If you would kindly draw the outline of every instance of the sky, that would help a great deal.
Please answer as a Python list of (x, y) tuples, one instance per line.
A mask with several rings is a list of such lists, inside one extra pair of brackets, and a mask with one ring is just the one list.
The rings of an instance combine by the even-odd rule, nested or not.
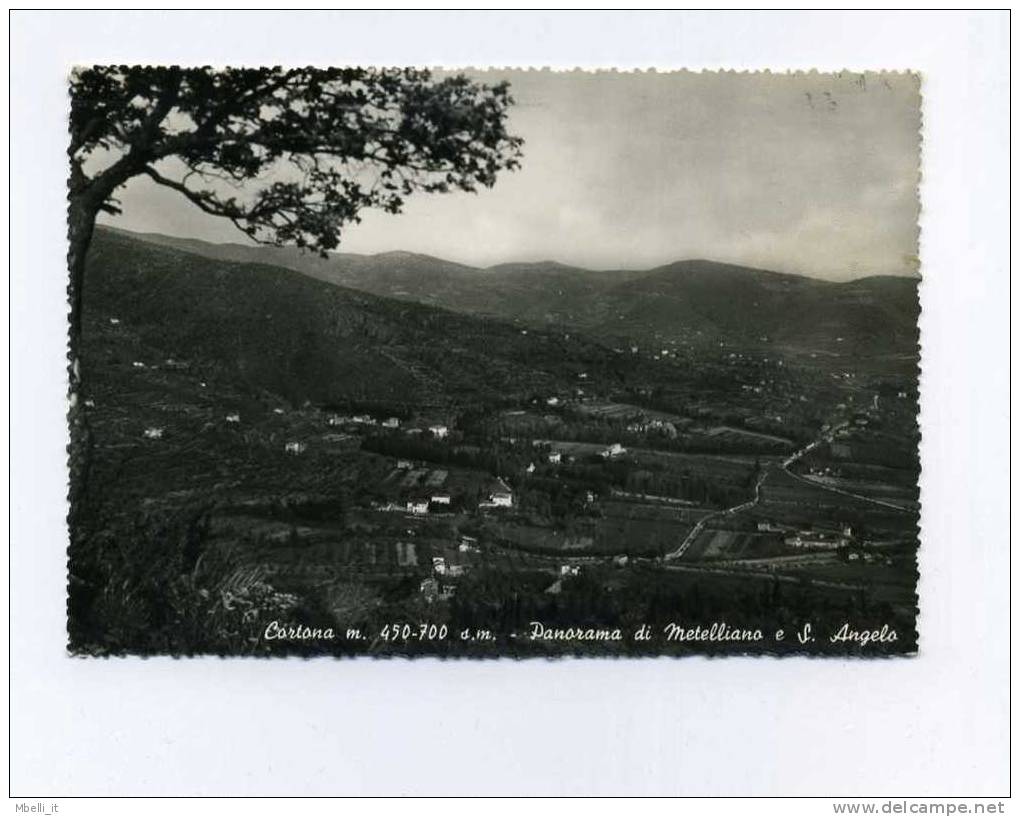
[[(906, 74), (829, 74), (494, 71), (468, 73), (485, 82), (509, 80), (515, 101), (507, 129), (524, 138), (522, 169), (501, 175), (494, 188), (474, 194), (414, 195), (399, 215), (363, 211), (363, 221), (345, 230), (340, 251), (374, 253), (400, 250), (423, 253), (479, 267), (505, 262), (550, 260), (595, 269), (648, 268), (689, 258), (711, 259), (834, 280), (848, 280), (868, 275), (916, 275), (920, 128), (920, 78)], [(101, 219), (121, 228), (225, 242), (245, 242), (245, 237), (227, 221), (206, 215), (173, 192), (138, 177), (119, 193), (124, 215)]]

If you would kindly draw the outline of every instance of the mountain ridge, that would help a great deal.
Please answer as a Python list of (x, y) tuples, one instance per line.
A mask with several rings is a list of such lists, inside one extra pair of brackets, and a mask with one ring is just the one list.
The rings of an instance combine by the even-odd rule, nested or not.
[(97, 231), (109, 231), (153, 243), (176, 247), (185, 251), (187, 246), (193, 247), (193, 251), (215, 252), (217, 248), (229, 252), (259, 254), (268, 251), (280, 251), (317, 262), (327, 263), (339, 260), (359, 261), (369, 259), (412, 259), (439, 263), (460, 269), (483, 273), (513, 269), (539, 268), (568, 270), (597, 275), (612, 273), (636, 275), (657, 273), (672, 268), (687, 265), (738, 269), (753, 273), (761, 273), (839, 286), (876, 279), (889, 279), (918, 281), (919, 277), (914, 275), (876, 274), (837, 281), (804, 274), (696, 257), (680, 259), (648, 267), (623, 268), (617, 267), (595, 268), (576, 265), (550, 258), (533, 261), (509, 260), (486, 266), (478, 266), (450, 260), (426, 253), (400, 249), (383, 251), (378, 253), (330, 252), (327, 258), (289, 246), (278, 247), (273, 245), (245, 244), (238, 242), (216, 242), (161, 233), (135, 231), (107, 224), (98, 224)]
[(770, 344), (807, 353), (872, 355), (916, 352), (919, 305), (915, 277), (873, 276), (840, 282), (702, 259), (687, 259), (644, 270), (587, 270), (551, 262), (521, 262), (478, 268), (406, 251), (367, 255), (337, 253), (326, 259), (291, 248), (220, 244), (153, 234), (138, 234), (106, 227), (108, 233), (221, 261), (270, 264), (330, 284), (379, 296), (533, 328), (583, 333), (611, 346), (679, 344), (691, 347)]

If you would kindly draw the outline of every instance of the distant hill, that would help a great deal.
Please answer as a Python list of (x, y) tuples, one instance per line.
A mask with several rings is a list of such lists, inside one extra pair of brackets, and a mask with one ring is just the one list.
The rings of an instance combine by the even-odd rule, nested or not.
[(871, 277), (843, 284), (696, 259), (663, 266), (638, 279), (611, 287), (604, 297), (605, 311), (601, 326), (602, 334), (636, 335), (645, 327), (669, 336), (671, 327), (682, 327), (702, 333), (709, 341), (763, 343), (774, 346), (856, 353), (864, 355), (916, 351), (918, 305), (916, 280), (899, 277)]
[(112, 344), (112, 335), (130, 330), (137, 349), (214, 368), (220, 376), (300, 402), (375, 401), (419, 407), (483, 399), (490, 402), (571, 387), (581, 369), (604, 378), (620, 377), (613, 367), (624, 366), (598, 344), (549, 332), (523, 331), (507, 324), (360, 292), (269, 265), (218, 259), (141, 240), (121, 232), (99, 230), (90, 249), (84, 293), (86, 365), (125, 354)]
[(382, 296), (428, 304), (455, 311), (532, 323), (559, 323), (587, 310), (583, 300), (597, 295), (607, 287), (642, 275), (644, 271), (595, 272), (551, 262), (507, 264), (481, 269), (420, 254), (399, 251), (370, 255), (335, 253), (326, 258), (290, 247), (255, 246), (230, 243), (219, 244), (152, 233), (137, 233), (101, 228), (105, 232), (113, 232), (155, 244), (226, 261), (269, 264), (295, 270), (316, 279)]
[(294, 249), (211, 243), (152, 234), (138, 234), (135, 238), (220, 260), (271, 264), (295, 270), (318, 280), (379, 295), (532, 326), (574, 330), (613, 341), (630, 340), (646, 344), (674, 340), (693, 345), (722, 342), (743, 345), (764, 343), (798, 350), (869, 355), (916, 353), (918, 307), (916, 278), (874, 277), (841, 283), (703, 260), (683, 261), (648, 270), (591, 271), (552, 262), (506, 264), (480, 269), (414, 253), (394, 252), (375, 255), (335, 254), (325, 259)]

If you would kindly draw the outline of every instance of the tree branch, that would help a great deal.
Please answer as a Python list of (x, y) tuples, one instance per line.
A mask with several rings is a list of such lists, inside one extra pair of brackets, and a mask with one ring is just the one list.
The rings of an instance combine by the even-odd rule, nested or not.
[(147, 164), (141, 171), (158, 184), (173, 190), (181, 194), (207, 214), (227, 218), (243, 233), (254, 240), (259, 241), (240, 223), (244, 216), (243, 212), (237, 207), (232, 213), (221, 202), (217, 202), (212, 194), (204, 195), (187, 187), (186, 185), (163, 176)]

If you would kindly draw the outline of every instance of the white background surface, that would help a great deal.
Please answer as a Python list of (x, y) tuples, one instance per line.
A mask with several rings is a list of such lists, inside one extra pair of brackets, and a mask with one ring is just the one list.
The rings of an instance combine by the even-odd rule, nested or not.
[[(15, 13), (12, 20), (11, 199), (11, 788), (18, 797), (122, 794), (586, 794), (992, 796), (1008, 792), (1009, 396), (1008, 27), (1006, 14), (896, 13), (498, 14), (147, 14), (116, 12), (104, 14)], [(94, 61), (213, 63), (515, 65), (641, 68), (916, 69), (924, 73), (923, 283), (921, 653), (914, 659), (855, 661), (792, 659), (488, 661), (81, 660), (65, 655), (65, 195), (66, 74), (71, 63)]]

